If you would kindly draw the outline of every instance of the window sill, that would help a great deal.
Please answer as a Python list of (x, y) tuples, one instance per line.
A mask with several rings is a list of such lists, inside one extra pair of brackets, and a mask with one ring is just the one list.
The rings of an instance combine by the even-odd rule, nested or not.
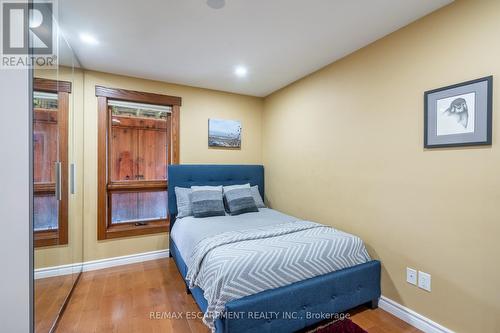
[(155, 234), (158, 233), (164, 233), (169, 231), (170, 220), (160, 220), (162, 221), (150, 222), (146, 225), (140, 225), (138, 226), (132, 223), (125, 223), (122, 225), (116, 225), (108, 226), (106, 230), (104, 235), (98, 235), (98, 240), (112, 239), (135, 236)]

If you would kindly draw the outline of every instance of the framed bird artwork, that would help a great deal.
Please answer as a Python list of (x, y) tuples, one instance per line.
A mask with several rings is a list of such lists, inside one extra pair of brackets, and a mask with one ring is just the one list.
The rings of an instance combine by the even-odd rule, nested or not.
[(482, 145), (492, 145), (492, 96), (493, 76), (483, 78), (449, 86), (425, 92), (424, 97), (424, 148), (456, 147)]

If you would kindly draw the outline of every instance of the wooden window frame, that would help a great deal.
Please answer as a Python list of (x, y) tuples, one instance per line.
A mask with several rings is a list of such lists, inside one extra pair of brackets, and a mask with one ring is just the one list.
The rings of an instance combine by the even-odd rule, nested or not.
[(98, 86), (95, 86), (95, 92), (98, 103), (98, 188), (97, 239), (101, 240), (168, 232), (170, 221), (167, 213), (167, 219), (148, 221), (148, 225), (136, 225), (129, 223), (111, 225), (110, 190), (114, 192), (153, 191), (166, 191), (168, 187), (168, 180), (148, 181), (133, 181), (108, 183), (108, 176), (110, 172), (108, 160), (109, 127), (111, 123), (111, 119), (108, 108), (108, 100), (114, 100), (168, 106), (172, 108), (170, 119), (169, 155), (166, 163), (179, 164), (179, 129), (180, 107), (183, 100), (179, 97)]
[[(58, 143), (59, 147), (59, 162), (61, 162), (61, 183), (62, 199), (59, 203), (58, 220), (58, 230), (34, 231), (34, 247), (41, 247), (63, 245), (68, 244), (68, 148), (68, 127), (69, 105), (69, 96), (72, 86), (71, 82), (53, 80), (38, 78), (34, 78), (34, 83), (33, 87), (34, 91), (38, 91), (50, 93), (56, 93), (58, 96), (58, 133), (59, 139)], [(55, 195), (55, 183), (42, 183), (33, 185), (34, 194), (40, 194)]]

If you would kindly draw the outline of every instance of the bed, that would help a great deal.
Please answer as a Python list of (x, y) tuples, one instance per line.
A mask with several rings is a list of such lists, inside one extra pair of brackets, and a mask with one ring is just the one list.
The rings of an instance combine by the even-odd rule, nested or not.
[[(373, 308), (377, 306), (380, 295), (380, 262), (376, 260), (368, 260), (366, 262), (295, 282), (287, 285), (263, 291), (227, 302), (224, 306), (225, 312), (231, 314), (214, 320), (214, 329), (217, 333), (238, 332), (294, 332), (329, 318), (330, 314), (342, 312), (366, 303)], [(175, 226), (177, 210), (175, 187), (189, 187), (197, 185), (233, 185), (249, 183), (253, 186), (258, 185), (260, 194), (264, 199), (264, 168), (260, 165), (170, 165), (168, 171), (169, 178), (168, 197), (168, 205), (170, 217), (170, 255), (174, 260), (186, 284), (187, 291), (191, 293), (201, 311), (205, 312), (209, 306), (204, 290), (196, 286), (190, 288), (186, 278), (190, 261), (189, 254), (203, 233), (216, 233), (225, 228), (229, 228), (233, 225), (227, 221), (237, 217), (238, 229), (247, 224), (257, 226), (267, 225), (271, 219), (283, 224), (293, 217), (265, 208), (260, 209), (259, 213), (249, 213), (223, 219), (213, 220), (212, 224), (205, 223), (202, 227), (194, 228), (196, 221), (188, 218), (179, 219), (179, 224)]]

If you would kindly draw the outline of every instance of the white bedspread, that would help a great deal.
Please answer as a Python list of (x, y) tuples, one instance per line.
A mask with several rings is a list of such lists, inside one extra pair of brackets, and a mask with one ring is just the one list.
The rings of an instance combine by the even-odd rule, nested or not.
[(171, 236), (188, 268), (191, 263), (190, 261), (194, 248), (202, 239), (226, 232), (250, 229), (256, 227), (261, 227), (282, 224), (284, 223), (298, 221), (299, 219), (268, 208), (260, 208), (259, 212), (242, 214), (235, 216), (229, 216), (231, 215), (202, 218), (195, 218), (192, 216), (186, 217), (176, 220), (171, 232)]
[(324, 225), (308, 221), (301, 221), (273, 210), (268, 209), (262, 212), (205, 219), (182, 219), (173, 226), (178, 228), (173, 233), (174, 241), (188, 267), (186, 278), (190, 288), (202, 288), (208, 306), (203, 318), (204, 323), (215, 333), (214, 320), (223, 316), (227, 302), (267, 290), (281, 287), (360, 264), (368, 262), (370, 259), (363, 242), (360, 238)]

